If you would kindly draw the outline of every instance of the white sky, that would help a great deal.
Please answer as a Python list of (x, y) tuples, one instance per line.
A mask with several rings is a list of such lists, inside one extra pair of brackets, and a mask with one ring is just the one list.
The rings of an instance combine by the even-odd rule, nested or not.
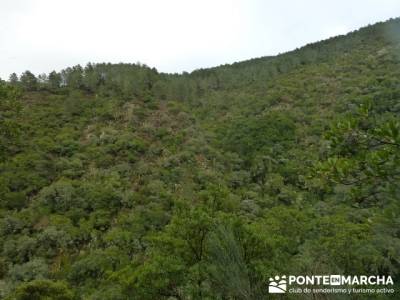
[(394, 17), (400, 16), (400, 0), (394, 0), (241, 0), (61, 0), (0, 0), (0, 77), (6, 80), (11, 72), (20, 73), (28, 69), (37, 74), (61, 69), (78, 63), (84, 65), (88, 62), (141, 62), (165, 72), (181, 72), (268, 55), (273, 55), (290, 50), (300, 46), (336, 35), (343, 34), (363, 26)]

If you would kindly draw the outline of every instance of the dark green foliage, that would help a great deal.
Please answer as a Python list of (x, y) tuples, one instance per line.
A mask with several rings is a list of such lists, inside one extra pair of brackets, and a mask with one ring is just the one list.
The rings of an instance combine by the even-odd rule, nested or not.
[(9, 79), (9, 83), (12, 85), (17, 85), (19, 81), (18, 75), (16, 73), (12, 73), (11, 75), (10, 73)]
[(338, 122), (327, 135), (331, 143), (330, 155), (325, 162), (318, 165), (318, 174), (332, 182), (347, 186), (351, 189), (350, 197), (358, 204), (363, 206), (370, 205), (386, 205), (398, 197), (400, 191), (398, 184), (400, 177), (400, 124), (397, 113), (387, 112), (382, 115), (377, 113), (375, 109), (370, 102), (361, 104), (356, 113)]
[(36, 280), (19, 286), (13, 295), (6, 299), (13, 300), (51, 300), (70, 300), (74, 299), (73, 294), (64, 283), (60, 282), (55, 282), (48, 280)]
[(210, 237), (209, 254), (209, 271), (212, 283), (216, 291), (221, 291), (217, 294), (228, 295), (234, 298), (243, 299), (253, 299), (248, 271), (244, 258), (243, 251), (237, 241), (231, 229), (219, 225)]
[[(0, 297), (7, 299), (268, 299), (267, 286), (269, 277), (279, 274), (324, 274), (391, 275), (395, 283), (400, 280), (399, 168), (400, 164), (400, 93), (399, 18), (272, 57), (268, 57), (181, 74), (165, 74), (141, 64), (87, 64), (35, 77), (29, 70), (20, 77), (12, 75), (9, 83), (0, 82)], [(382, 299), (373, 295), (345, 295), (342, 299)]]
[(62, 78), (60, 74), (54, 71), (53, 70), (50, 74), (49, 72), (48, 80), (48, 84), (51, 89), (55, 90), (59, 88), (60, 88), (62, 82)]
[(20, 82), (22, 87), (27, 91), (34, 91), (37, 89), (38, 85), (38, 81), (35, 75), (29, 71), (27, 69), (20, 77)]
[(228, 128), (224, 130), (220, 133), (221, 137), (221, 143), (223, 147), (230, 151), (236, 152), (243, 157), (253, 157), (256, 153), (265, 151), (270, 148), (279, 147), (285, 148), (289, 146), (290, 142), (293, 142), (295, 138), (295, 127), (293, 119), (290, 118), (287, 113), (276, 112), (272, 112), (264, 115), (251, 118), (240, 118), (233, 121)]
[(20, 126), (18, 123), (17, 118), (19, 112), (21, 108), (19, 101), (18, 102), (19, 93), (17, 89), (7, 85), (0, 81), (0, 162), (2, 162), (12, 149), (15, 144), (16, 144)]

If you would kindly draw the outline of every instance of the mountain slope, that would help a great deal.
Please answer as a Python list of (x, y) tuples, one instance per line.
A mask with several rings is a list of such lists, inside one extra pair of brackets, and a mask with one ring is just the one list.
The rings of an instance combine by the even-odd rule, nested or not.
[[(397, 285), (399, 278), (400, 234), (399, 230), (400, 104), (400, 19), (394, 19), (274, 57), (267, 57), (178, 75), (161, 73), (144, 65), (116, 64), (89, 64), (84, 68), (77, 66), (37, 78), (28, 71), (0, 86), (1, 112), (0, 216), (0, 297), (7, 299), (30, 299), (34, 296), (53, 299), (268, 299), (268, 278), (280, 274), (319, 274), (391, 275)], [(396, 299), (396, 294), (365, 295), (365, 299)], [(348, 299), (361, 299), (361, 295), (346, 295)]]

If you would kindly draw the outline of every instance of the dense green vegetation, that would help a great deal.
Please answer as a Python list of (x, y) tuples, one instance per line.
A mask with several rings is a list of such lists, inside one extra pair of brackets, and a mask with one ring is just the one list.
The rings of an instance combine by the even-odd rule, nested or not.
[[(268, 299), (267, 286), (268, 278), (277, 274), (310, 274), (391, 275), (398, 290), (400, 278), (400, 19), (394, 19), (274, 57), (268, 57), (182, 74), (165, 74), (141, 64), (89, 64), (85, 67), (77, 66), (37, 77), (27, 70), (20, 76), (12, 74), (9, 81), (0, 83), (0, 299), (89, 299), (93, 300), (152, 299)], [(358, 295), (323, 295), (325, 299), (363, 299)], [(397, 294), (387, 295), (368, 295), (365, 299), (398, 299)], [(321, 295), (294, 295), (293, 298), (320, 299)]]

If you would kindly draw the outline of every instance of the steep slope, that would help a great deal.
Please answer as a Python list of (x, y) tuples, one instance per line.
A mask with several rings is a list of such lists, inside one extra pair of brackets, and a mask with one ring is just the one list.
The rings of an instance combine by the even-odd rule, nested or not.
[[(0, 193), (0, 296), (6, 299), (31, 299), (33, 295), (55, 299), (268, 299), (268, 278), (280, 274), (320, 274), (391, 275), (398, 289), (400, 241), (399, 222), (400, 122), (400, 19), (395, 19), (273, 57), (267, 57), (178, 75), (160, 73), (144, 65), (112, 64), (90, 64), (84, 68), (77, 66), (36, 78), (26, 71), (20, 79), (0, 85), (1, 112)], [(399, 297), (395, 294), (365, 295), (365, 299), (382, 299)], [(341, 295), (345, 299), (363, 299), (360, 295)]]

